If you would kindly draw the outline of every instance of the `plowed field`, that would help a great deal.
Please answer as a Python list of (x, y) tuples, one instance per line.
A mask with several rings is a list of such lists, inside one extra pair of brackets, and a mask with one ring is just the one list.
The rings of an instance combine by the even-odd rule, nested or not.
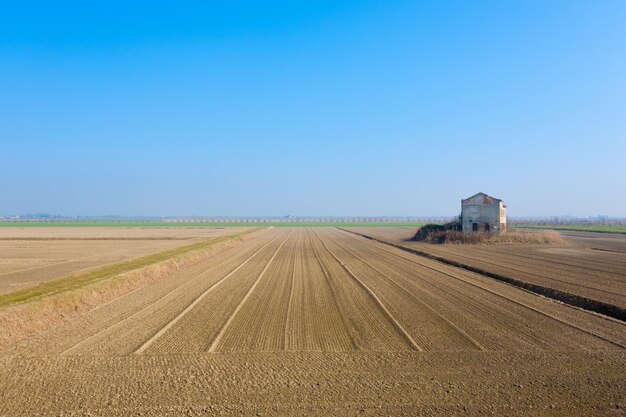
[(626, 308), (626, 236), (583, 232), (563, 232), (567, 245), (525, 245), (513, 244), (491, 245), (439, 245), (407, 241), (416, 230), (408, 228), (353, 228), (352, 230), (458, 262), (523, 281), (556, 289), (623, 308)]
[(327, 228), (272, 228), (179, 272), (0, 351), (0, 415), (234, 415), (568, 415), (619, 415), (625, 411), (626, 327), (622, 322), (561, 304), (485, 277), (415, 255), (335, 229)]
[(246, 228), (170, 228), (73, 228), (31, 227), (27, 228), (7, 227), (0, 227), (0, 295), (27, 288), (68, 275), (92, 270), (95, 268), (167, 250), (192, 243), (202, 238), (206, 239), (241, 232)]

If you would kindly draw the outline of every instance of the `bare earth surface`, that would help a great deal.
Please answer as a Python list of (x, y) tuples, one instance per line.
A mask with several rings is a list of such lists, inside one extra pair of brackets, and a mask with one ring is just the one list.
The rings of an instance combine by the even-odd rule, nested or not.
[(626, 235), (579, 232), (561, 232), (567, 241), (567, 245), (528, 245), (512, 244), (490, 245), (441, 245), (408, 241), (416, 230), (405, 228), (360, 228), (352, 230), (456, 261), (488, 271), (524, 281), (560, 290), (621, 307), (626, 309)]
[(560, 231), (561, 235), (567, 238), (568, 241), (579, 246), (596, 250), (602, 250), (626, 254), (626, 234), (612, 234), (604, 233), (582, 232)]
[(133, 227), (0, 227), (0, 239), (87, 239), (91, 240), (104, 239), (177, 239), (210, 238), (239, 233), (250, 228), (245, 227), (195, 227), (175, 226), (157, 227), (153, 226), (141, 227)]
[(103, 227), (83, 228), (74, 227), (40, 228), (32, 228), (0, 227), (0, 295), (27, 288), (71, 274), (88, 271), (98, 267), (131, 259), (192, 243), (198, 239), (216, 237), (240, 232), (245, 228), (107, 228)]
[(275, 228), (214, 254), (208, 259), (0, 351), (0, 415), (322, 415), (377, 415), (618, 416), (626, 413), (626, 326), (621, 322), (576, 309), (487, 278), (395, 249), (336, 229), (324, 228)]

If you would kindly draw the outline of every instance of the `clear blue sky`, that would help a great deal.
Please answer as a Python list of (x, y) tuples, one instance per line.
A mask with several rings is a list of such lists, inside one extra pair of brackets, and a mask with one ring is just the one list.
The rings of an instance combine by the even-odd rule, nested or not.
[(42, 2), (3, 2), (0, 14), (0, 214), (43, 212), (73, 215), (452, 215), (458, 213), (461, 199), (481, 190), (506, 200), (511, 215), (626, 215), (626, 1), (387, 1), (225, 2)]

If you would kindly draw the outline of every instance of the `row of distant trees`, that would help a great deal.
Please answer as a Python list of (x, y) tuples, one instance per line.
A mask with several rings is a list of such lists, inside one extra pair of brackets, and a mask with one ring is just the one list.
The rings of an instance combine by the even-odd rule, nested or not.
[(269, 218), (244, 217), (212, 218), (201, 218), (197, 217), (187, 218), (85, 218), (47, 217), (34, 217), (7, 216), (0, 217), (0, 221), (9, 222), (28, 222), (47, 223), (70, 222), (75, 223), (86, 222), (91, 223), (95, 222), (112, 223), (153, 223), (157, 222), (176, 223), (344, 223), (348, 222), (353, 223), (417, 223), (444, 222), (450, 219), (443, 217), (334, 217), (307, 218), (309, 217), (273, 217)]
[(344, 223), (348, 222), (353, 223), (420, 223), (432, 221), (439, 221), (446, 220), (443, 218), (430, 219), (432, 218), (390, 217), (334, 217), (330, 218), (193, 218), (171, 219), (163, 219), (164, 222), (175, 223), (194, 223), (198, 222), (207, 223)]

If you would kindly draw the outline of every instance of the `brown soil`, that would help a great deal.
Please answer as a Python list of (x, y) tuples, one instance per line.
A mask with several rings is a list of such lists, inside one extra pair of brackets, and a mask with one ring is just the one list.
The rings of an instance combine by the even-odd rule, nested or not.
[(118, 230), (111, 228), (0, 228), (0, 294), (12, 292), (27, 288), (68, 275), (92, 270), (96, 268), (189, 244), (201, 237), (218, 237), (240, 232), (244, 228), (220, 229), (209, 229), (199, 233), (197, 229), (181, 229), (157, 228), (151, 229), (127, 228)]
[[(563, 247), (551, 247), (543, 245), (486, 245), (482, 246), (468, 245), (436, 245), (409, 241), (411, 234), (409, 230), (398, 228), (360, 228), (355, 230), (391, 242), (475, 267), (523, 281), (548, 287), (596, 300), (626, 309), (626, 256), (618, 251), (620, 247), (614, 236), (604, 236), (585, 237), (576, 232), (576, 239), (564, 234), (567, 244)], [(594, 249), (591, 245), (605, 247), (606, 251)], [(626, 241), (626, 236), (620, 237), (618, 242)]]
[(541, 415), (619, 415), (624, 412), (626, 335), (624, 323), (563, 305), (482, 276), (426, 259), (334, 229), (271, 229), (200, 262), (0, 351), (0, 415), (255, 415)]
[(130, 239), (184, 239), (217, 237), (239, 233), (254, 227), (183, 227), (167, 226), (165, 227), (148, 226), (144, 227), (0, 227), (0, 240), (11, 239)]

